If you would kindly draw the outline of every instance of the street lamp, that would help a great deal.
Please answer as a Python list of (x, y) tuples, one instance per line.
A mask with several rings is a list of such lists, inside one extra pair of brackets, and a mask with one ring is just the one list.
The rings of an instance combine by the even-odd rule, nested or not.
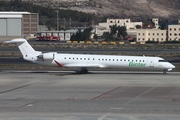
[(56, 13), (57, 11), (57, 31), (59, 31), (59, 20), (58, 13), (59, 11), (57, 9)]

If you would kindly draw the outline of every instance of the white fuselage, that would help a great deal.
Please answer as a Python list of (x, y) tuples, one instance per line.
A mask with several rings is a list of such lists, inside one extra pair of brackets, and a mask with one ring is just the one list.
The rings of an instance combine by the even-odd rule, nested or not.
[(16, 43), (16, 44), (20, 50), (23, 56), (23, 59), (29, 61), (39, 64), (44, 65), (49, 65), (63, 67), (77, 67), (82, 68), (84, 73), (87, 73), (87, 69), (85, 68), (136, 68), (151, 69), (155, 69), (164, 70), (164, 72), (168, 70), (169, 71), (176, 67), (170, 63), (166, 61), (162, 58), (158, 57), (154, 57), (136, 56), (125, 56), (105, 55), (98, 55), (78, 54), (60, 54), (55, 52), (43, 53), (39, 51), (35, 51), (27, 41), (26, 39), (22, 38), (18, 38), (13, 40), (7, 41), (4, 42), (7, 43)]
[(62, 66), (59, 67), (83, 67), (88, 68), (92, 67), (101, 68), (147, 68), (154, 69), (171, 70), (175, 66), (170, 63), (166, 61), (162, 58), (158, 57), (154, 57), (136, 56), (124, 56), (106, 55), (95, 55), (77, 54), (67, 54), (49, 53), (44, 53), (47, 54), (54, 54), (50, 56), (54, 57), (51, 59), (38, 59), (35, 61), (34, 62), (38, 64), (47, 65), (59, 66), (58, 63)]

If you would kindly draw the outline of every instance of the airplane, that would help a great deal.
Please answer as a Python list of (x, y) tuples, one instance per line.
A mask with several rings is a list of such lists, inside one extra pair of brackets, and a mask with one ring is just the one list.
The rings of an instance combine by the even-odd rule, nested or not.
[(15, 43), (18, 47), (22, 55), (24, 60), (30, 61), (37, 64), (55, 66), (67, 68), (73, 67), (74, 68), (80, 68), (79, 74), (80, 73), (88, 73), (88, 68), (129, 68), (142, 69), (161, 70), (162, 70), (165, 75), (167, 71), (171, 71), (175, 66), (164, 59), (160, 57), (156, 57), (138, 56), (127, 56), (107, 55), (100, 55), (80, 54), (67, 54), (54, 52), (50, 52), (44, 53), (40, 51), (35, 51), (27, 41), (26, 39), (22, 38), (16, 38), (18, 39), (8, 40), (10, 41), (5, 41), (5, 43)]

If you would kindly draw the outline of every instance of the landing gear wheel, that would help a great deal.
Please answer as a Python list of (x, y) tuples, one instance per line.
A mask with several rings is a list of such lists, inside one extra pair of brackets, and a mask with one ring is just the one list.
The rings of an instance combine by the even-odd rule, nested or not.
[(167, 74), (166, 71), (167, 71), (166, 68), (163, 72), (163, 74)]
[(81, 68), (80, 73), (80, 74), (84, 74), (88, 73), (88, 70), (85, 68)]

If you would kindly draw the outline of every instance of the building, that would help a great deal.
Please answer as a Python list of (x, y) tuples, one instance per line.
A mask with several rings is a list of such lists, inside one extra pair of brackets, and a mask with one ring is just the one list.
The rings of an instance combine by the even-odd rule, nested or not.
[(159, 19), (158, 18), (154, 18), (153, 17), (152, 22), (154, 22), (155, 28), (158, 29), (159, 27)]
[(166, 30), (154, 29), (137, 29), (135, 30), (129, 30), (127, 31), (128, 35), (131, 35), (136, 36), (136, 41), (138, 42), (140, 42), (145, 41), (143, 42), (150, 41), (161, 42), (165, 42), (166, 40)]
[[(61, 31), (38, 31), (37, 33), (38, 37), (48, 37), (52, 36), (55, 37), (59, 37), (60, 39), (60, 41), (66, 41), (70, 40), (72, 35), (77, 33), (78, 29), (74, 29), (74, 31), (72, 28), (71, 30)], [(43, 38), (42, 40), (45, 40), (46, 38), (45, 39)]]
[(110, 26), (114, 25), (121, 26), (126, 26), (126, 29), (136, 29), (137, 24), (138, 25), (142, 26), (142, 22), (131, 22), (131, 20), (129, 19), (107, 19), (106, 23), (99, 23), (98, 27), (99, 26), (102, 27), (106, 27), (106, 31), (110, 31)]
[(168, 41), (180, 41), (180, 25), (169, 25), (168, 28)]
[(39, 20), (38, 13), (22, 12), (0, 12), (0, 37), (20, 37), (30, 34), (35, 34), (38, 30), (38, 24)]
[[(104, 32), (110, 32), (106, 30), (106, 27), (96, 26), (94, 26), (94, 29), (90, 32), (94, 33), (98, 36), (102, 36)], [(91, 36), (91, 40), (94, 36), (94, 34)]]
[[(126, 26), (127, 31), (129, 29), (136, 29), (137, 24), (138, 25), (142, 26), (142, 22), (131, 22), (131, 20), (129, 19), (108, 19), (107, 18), (106, 23), (99, 23), (99, 25), (94, 27), (94, 30), (91, 32), (97, 35), (98, 36), (102, 36), (104, 32), (110, 32), (110, 26), (116, 25), (119, 26)], [(91, 37), (92, 39), (94, 35), (92, 35)]]

